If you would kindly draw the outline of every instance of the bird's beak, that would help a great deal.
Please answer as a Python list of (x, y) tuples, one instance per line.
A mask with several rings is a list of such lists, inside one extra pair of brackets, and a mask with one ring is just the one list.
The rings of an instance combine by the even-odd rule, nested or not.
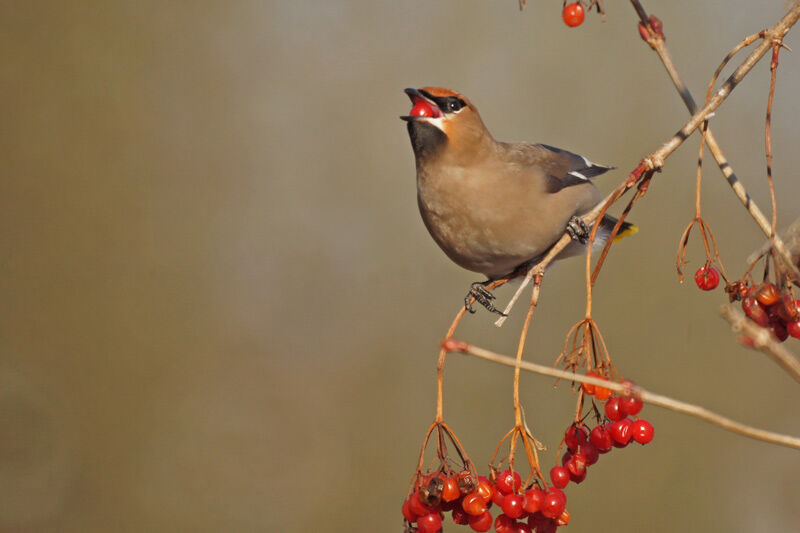
[(399, 117), (403, 120), (408, 121), (430, 118), (438, 119), (443, 116), (442, 112), (429, 93), (412, 88), (407, 88), (403, 91), (410, 97), (412, 104), (412, 109), (410, 115)]

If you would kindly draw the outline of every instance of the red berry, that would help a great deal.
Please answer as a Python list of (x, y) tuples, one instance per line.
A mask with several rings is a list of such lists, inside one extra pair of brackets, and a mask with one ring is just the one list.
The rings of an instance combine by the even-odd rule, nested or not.
[[(594, 395), (596, 386), (591, 384), (586, 383), (582, 383), (581, 386), (585, 394), (590, 395)], [(600, 375), (594, 372), (588, 372), (585, 377), (591, 377), (601, 379)]]
[(787, 330), (788, 334), (795, 338), (800, 339), (800, 321), (791, 322), (787, 323)]
[(430, 103), (422, 99), (418, 99), (414, 104), (409, 114), (410, 116), (431, 117), (436, 117), (441, 115)]
[(654, 434), (654, 429), (652, 425), (648, 420), (640, 419), (631, 424), (631, 431), (633, 439), (638, 443), (642, 444), (646, 444), (652, 441)]
[(536, 528), (536, 533), (555, 533), (558, 527), (555, 520), (547, 518), (538, 513), (537, 515), (538, 519), (533, 522), (529, 521), (529, 525)]
[(576, 475), (571, 472), (570, 473), (570, 481), (576, 484), (580, 484), (581, 483), (586, 479), (588, 471), (584, 469), (582, 473), (580, 475)]
[(616, 396), (615, 396), (608, 399), (604, 407), (604, 411), (609, 420), (614, 421), (620, 420), (626, 416), (624, 412), (622, 411), (620, 402), (621, 398)]
[(445, 477), (443, 481), (444, 481), (441, 497), (445, 502), (449, 502), (458, 499), (461, 495), (457, 480), (451, 477)]
[[(492, 495), (492, 503), (498, 506), (498, 507), (502, 507), (503, 502), (505, 497), (505, 495), (498, 490), (494, 490), (494, 491)], [(488, 508), (489, 504), (487, 501), (487, 506)]]
[(435, 533), (441, 530), (442, 526), (442, 519), (438, 513), (431, 513), (420, 517), (417, 521), (417, 525), (419, 533)]
[(563, 512), (566, 504), (566, 498), (561, 490), (557, 492), (551, 489), (547, 494), (541, 506), (540, 512), (547, 518), (555, 518)]
[(495, 531), (498, 533), (515, 533), (514, 531), (515, 521), (511, 518), (504, 514), (499, 514), (495, 521)]
[(462, 508), (468, 515), (476, 516), (480, 515), (487, 510), (486, 502), (475, 492), (465, 495), (462, 501)]
[(581, 424), (580, 426), (576, 425), (571, 425), (565, 432), (564, 443), (570, 451), (574, 451), (578, 449), (579, 445), (587, 442), (588, 436), (588, 430), (585, 425)]
[(404, 501), (402, 508), (402, 513), (405, 519), (410, 522), (415, 522), (418, 516), (411, 510), (410, 505), (410, 498)]
[(631, 420), (626, 418), (612, 423), (610, 427), (609, 431), (615, 443), (621, 445), (623, 447), (629, 443), (632, 437), (631, 430)]
[(492, 499), (493, 494), (495, 493), (495, 489), (489, 481), (485, 476), (479, 476), (477, 486), (475, 490), (482, 499), (488, 504)]
[(455, 524), (464, 525), (468, 524), (471, 517), (471, 515), (467, 514), (461, 507), (452, 509), (452, 519)]
[(527, 523), (523, 522), (517, 522), (515, 525), (514, 533), (532, 533), (532, 529)]
[(521, 475), (508, 469), (501, 472), (498, 476), (495, 482), (495, 485), (498, 490), (505, 495), (517, 491), (521, 485)]
[(524, 498), (523, 507), (526, 512), (531, 513), (535, 513), (540, 510), (540, 507), (546, 495), (544, 491), (540, 489), (530, 489), (525, 493)]
[(620, 410), (628, 416), (635, 416), (640, 412), (643, 407), (643, 401), (633, 396), (627, 396), (620, 399)]
[(492, 514), (486, 511), (480, 515), (469, 517), (469, 524), (471, 529), (478, 532), (485, 532), (492, 528), (493, 519)]
[(565, 509), (556, 519), (556, 524), (559, 526), (564, 526), (569, 524), (570, 518), (570, 513)]
[(712, 266), (707, 264), (696, 271), (694, 278), (696, 283), (699, 288), (705, 291), (709, 291), (714, 289), (718, 286), (720, 279), (718, 271)]
[(604, 387), (596, 386), (595, 389), (595, 395), (599, 401), (605, 401), (612, 396), (613, 392), (612, 390)]
[(596, 448), (599, 453), (606, 453), (612, 449), (613, 445), (613, 439), (604, 425), (594, 427), (590, 434), (590, 438), (591, 442)]
[(783, 321), (776, 321), (771, 324), (772, 331), (774, 335), (778, 341), (783, 342), (787, 339), (789, 335), (786, 325)]
[(569, 482), (570, 478), (570, 472), (566, 467), (562, 466), (556, 466), (551, 469), (550, 473), (550, 477), (553, 484), (555, 486), (558, 488), (562, 488), (566, 487)]
[(502, 506), (502, 512), (512, 518), (518, 518), (526, 514), (523, 507), (524, 503), (524, 496), (517, 494), (509, 494), (505, 496)]
[(584, 7), (578, 2), (577, 2), (564, 6), (562, 17), (566, 25), (570, 27), (578, 27), (584, 20), (585, 16)]
[(761, 327), (768, 327), (770, 322), (769, 316), (763, 307), (758, 302), (755, 298), (749, 296), (742, 299), (742, 308), (746, 315)]
[(585, 456), (586, 465), (590, 466), (596, 463), (599, 458), (599, 454), (598, 450), (595, 445), (591, 442), (587, 442), (579, 447), (578, 454)]

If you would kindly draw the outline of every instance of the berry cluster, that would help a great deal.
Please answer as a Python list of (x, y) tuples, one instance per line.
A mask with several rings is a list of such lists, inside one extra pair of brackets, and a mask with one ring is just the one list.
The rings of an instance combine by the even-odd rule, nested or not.
[[(442, 530), (443, 513), (450, 512), (454, 523), (469, 526), (473, 531), (485, 532), (493, 528), (498, 533), (553, 533), (559, 526), (568, 524), (570, 516), (566, 508), (566, 495), (557, 487), (542, 489), (538, 483), (522, 490), (522, 480), (519, 473), (508, 469), (492, 475), (493, 481), (484, 476), (478, 476), (477, 481), (469, 470), (449, 474), (440, 472), (423, 476), (420, 480), (419, 487), (403, 504), (402, 513), (409, 526), (407, 530), (414, 531), (412, 524), (416, 524), (416, 530), (420, 533), (436, 533)], [(502, 512), (494, 519), (489, 510), (496, 505)]]
[(800, 300), (795, 300), (788, 291), (781, 292), (775, 284), (766, 282), (749, 288), (743, 288), (742, 307), (748, 318), (760, 326), (766, 328), (770, 328), (775, 338), (782, 342), (790, 336), (800, 339)]
[[(566, 509), (567, 498), (562, 490), (571, 482), (579, 485), (586, 477), (588, 467), (596, 463), (600, 456), (615, 448), (623, 448), (632, 442), (647, 444), (654, 438), (654, 428), (648, 420), (633, 418), (642, 410), (643, 402), (634, 396), (616, 396), (607, 388), (583, 383), (583, 393), (604, 402), (605, 421), (590, 429), (582, 423), (574, 423), (566, 430), (563, 442), (567, 449), (561, 458), (561, 466), (554, 466), (549, 473), (552, 486), (547, 486), (542, 478), (524, 486), (520, 474), (510, 469), (499, 472), (493, 468), (489, 477), (475, 476), (468, 468), (456, 473), (444, 466), (437, 472), (419, 476), (414, 485), (415, 489), (403, 504), (402, 511), (408, 530), (420, 533), (437, 533), (441, 531), (444, 514), (450, 512), (454, 524), (467, 525), (474, 531), (485, 532), (493, 528), (498, 533), (554, 533), (558, 527), (569, 523), (570, 514)], [(490, 511), (494, 505), (500, 512), (494, 519)], [(586, 375), (604, 379), (599, 374), (590, 373)]]

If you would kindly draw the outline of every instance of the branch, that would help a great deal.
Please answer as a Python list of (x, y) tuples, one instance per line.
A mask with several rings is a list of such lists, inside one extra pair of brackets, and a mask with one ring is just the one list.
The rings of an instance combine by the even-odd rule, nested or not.
[[(763, 32), (764, 39), (731, 75), (717, 92), (700, 110), (696, 110), (683, 127), (658, 149), (642, 159), (640, 163), (616, 189), (603, 201), (582, 217), (583, 222), (588, 226), (596, 221), (599, 215), (644, 177), (662, 169), (666, 159), (724, 102), (733, 90), (767, 52), (771, 50), (773, 41), (780, 40), (800, 18), (800, 0), (796, 0), (790, 11), (773, 27)], [(516, 302), (521, 292), (536, 274), (542, 274), (559, 253), (573, 240), (566, 232), (551, 248), (544, 258), (530, 268), (517, 292), (504, 310), (504, 314), (508, 315)], [(776, 249), (785, 257), (791, 257), (782, 241), (775, 240)], [(500, 317), (494, 324), (498, 327), (502, 326), (507, 317)], [(745, 190), (745, 205), (752, 203)], [(764, 219), (768, 229), (770, 223)]]
[[(793, 269), (796, 276), (800, 276), (800, 272), (791, 260), (791, 254), (782, 240), (776, 235), (772, 235), (772, 224), (752, 199), (743, 185), (737, 177), (722, 151), (709, 126), (706, 130), (706, 142), (712, 155), (736, 196), (767, 237), (772, 237), (771, 241), (774, 248), (783, 258), (789, 267)], [(663, 35), (649, 30), (647, 42), (658, 55), (685, 105), (691, 113), (696, 114), (697, 106), (688, 88), (679, 74), (665, 43)], [(773, 41), (780, 39), (797, 20), (797, 15), (792, 22), (789, 17), (800, 10), (800, 2), (796, 1), (792, 9), (779, 24), (767, 31), (747, 38), (739, 46), (750, 44), (754, 40), (760, 36), (764, 38), (759, 48), (763, 48), (760, 58), (772, 47)], [(644, 26), (650, 25), (649, 18), (638, 0), (631, 0)], [(789, 26), (782, 30), (777, 29), (785, 21), (789, 22)]]
[(443, 345), (444, 349), (453, 352), (470, 355), (496, 363), (547, 376), (604, 387), (626, 395), (632, 395), (647, 403), (699, 418), (729, 431), (758, 440), (800, 450), (800, 438), (763, 430), (745, 425), (701, 407), (674, 399), (648, 391), (640, 387), (603, 380), (552, 368), (542, 365), (521, 361), (449, 338)]
[(796, 380), (800, 383), (800, 360), (772, 336), (769, 329), (763, 328), (747, 318), (730, 304), (721, 307), (720, 312), (724, 319), (729, 322), (734, 332), (743, 333), (753, 340), (753, 347), (766, 354)]

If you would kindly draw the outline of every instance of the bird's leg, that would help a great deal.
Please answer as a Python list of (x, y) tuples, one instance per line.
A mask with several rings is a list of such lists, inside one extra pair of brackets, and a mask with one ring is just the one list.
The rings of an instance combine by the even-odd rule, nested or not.
[(588, 227), (584, 222), (581, 217), (573, 216), (569, 220), (566, 229), (567, 232), (573, 240), (577, 240), (582, 244), (587, 244), (590, 231)]
[(492, 302), (496, 297), (485, 287), (492, 281), (488, 280), (484, 282), (476, 282), (471, 284), (470, 289), (465, 298), (465, 308), (471, 313), (475, 313), (470, 301), (473, 298), (490, 312), (498, 314), (502, 316), (507, 316), (507, 315), (495, 307)]

